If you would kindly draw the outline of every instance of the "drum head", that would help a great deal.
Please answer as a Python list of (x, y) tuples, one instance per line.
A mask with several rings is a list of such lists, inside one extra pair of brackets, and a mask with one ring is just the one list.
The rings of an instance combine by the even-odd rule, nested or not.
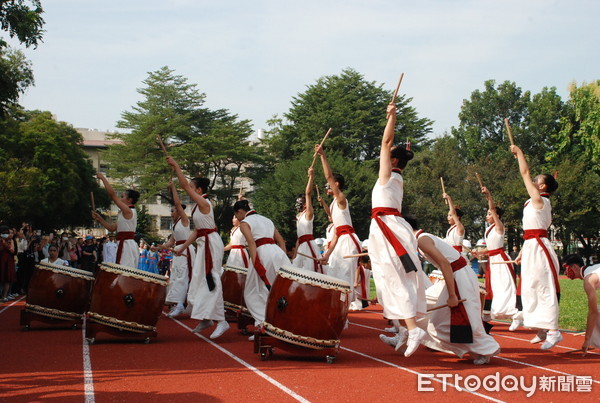
[(245, 275), (247, 275), (248, 271), (248, 269), (247, 268), (230, 265), (223, 265), (222, 267), (224, 271), (230, 271)]
[(36, 264), (36, 268), (39, 269), (53, 271), (53, 272), (68, 275), (74, 277), (83, 278), (87, 280), (94, 280), (94, 276), (91, 272), (83, 270), (73, 268), (68, 266), (60, 265), (53, 264), (45, 262), (44, 263), (40, 262), (41, 263)]
[(166, 286), (167, 284), (168, 278), (162, 275), (148, 272), (126, 266), (113, 263), (102, 263), (99, 268), (105, 271), (123, 275), (140, 279), (145, 281), (157, 283)]
[(322, 288), (338, 290), (342, 292), (349, 293), (351, 290), (350, 284), (337, 278), (316, 272), (309, 271), (292, 266), (282, 266), (277, 272), (279, 276), (293, 280), (303, 284), (307, 284), (317, 286)]

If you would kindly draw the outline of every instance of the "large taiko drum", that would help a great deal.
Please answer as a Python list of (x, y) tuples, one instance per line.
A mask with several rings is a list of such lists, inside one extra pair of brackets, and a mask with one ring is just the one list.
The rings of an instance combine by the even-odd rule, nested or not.
[(70, 267), (48, 263), (38, 263), (30, 281), (24, 311), (49, 318), (73, 321), (81, 320), (89, 304), (90, 298), (90, 292), (94, 278), (91, 272), (75, 269)]
[(236, 313), (243, 312), (248, 313), (244, 300), (244, 290), (248, 269), (246, 268), (234, 266), (230, 265), (231, 266), (223, 266), (223, 272), (221, 276), (221, 280), (222, 284), (224, 305), (225, 309)]
[(102, 263), (99, 268), (93, 287), (90, 307), (88, 315), (90, 321), (115, 329), (136, 333), (156, 332), (156, 325), (165, 303), (167, 278), (164, 276), (113, 263)]
[(351, 290), (350, 285), (346, 282), (330, 276), (289, 266), (285, 266), (279, 269), (267, 300), (264, 327), (264, 331), (269, 335), (285, 342), (315, 350), (338, 348), (340, 342), (339, 338), (345, 325), (348, 311), (348, 296)]

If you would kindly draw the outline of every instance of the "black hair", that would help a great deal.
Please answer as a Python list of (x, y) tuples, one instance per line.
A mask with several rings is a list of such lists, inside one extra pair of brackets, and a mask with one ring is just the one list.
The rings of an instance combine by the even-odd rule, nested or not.
[(210, 179), (203, 177), (196, 177), (191, 180), (191, 182), (193, 182), (195, 187), (201, 189), (203, 193), (207, 193), (209, 185), (210, 185)]
[(405, 168), (408, 162), (414, 158), (414, 153), (410, 150), (406, 150), (406, 149), (403, 145), (392, 147), (391, 154), (391, 158), (397, 158), (398, 162), (397, 167), (401, 169)]
[(576, 264), (582, 267), (585, 265), (582, 258), (579, 255), (575, 254), (571, 254), (566, 256), (563, 258), (563, 264), (571, 265), (572, 264)]
[(0, 233), (8, 232), (9, 231), (9, 227), (5, 225), (1, 225), (3, 226), (0, 226)]
[(456, 208), (455, 206), (455, 211), (457, 216), (460, 218), (462, 218), (464, 214), (460, 208)]
[(503, 218), (502, 217), (504, 213), (504, 210), (500, 207), (496, 206), (495, 209), (495, 211), (499, 218)]
[(239, 210), (249, 211), (251, 210), (248, 200), (244, 200), (246, 199), (242, 200), (236, 201), (234, 205), (233, 206), (233, 211), (235, 212)]
[(338, 187), (340, 191), (343, 191), (345, 188), (345, 180), (343, 174), (333, 173), (334, 180), (337, 182), (338, 182)]
[(543, 182), (546, 186), (546, 190), (548, 193), (552, 193), (557, 190), (558, 186), (558, 182), (556, 180), (553, 175), (547, 174), (538, 175), (543, 178)]
[(125, 193), (127, 198), (131, 199), (133, 205), (134, 204), (135, 205), (139, 199), (140, 195), (141, 194), (137, 191), (132, 189), (129, 189), (125, 191)]
[(51, 244), (50, 246), (49, 244), (48, 251), (51, 249), (54, 249), (58, 251), (59, 249), (57, 245)]
[[(186, 209), (187, 205), (185, 204), (181, 204), (181, 208), (184, 210)], [(172, 208), (176, 208), (176, 206), (174, 205), (172, 205)]]

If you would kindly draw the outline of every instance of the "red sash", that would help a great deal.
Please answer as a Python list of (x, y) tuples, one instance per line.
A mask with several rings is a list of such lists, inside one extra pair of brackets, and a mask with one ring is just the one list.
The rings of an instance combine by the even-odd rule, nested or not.
[(237, 249), (241, 250), (241, 252), (245, 268), (247, 268), (249, 267), (248, 262), (248, 260), (246, 248), (244, 245), (231, 245), (231, 249)]
[[(191, 280), (192, 274), (193, 265), (192, 264), (190, 251), (188, 245), (188, 248), (186, 248), (186, 256), (188, 271), (188, 281)], [(175, 241), (175, 245), (180, 245), (185, 243), (187, 241), (185, 240)]]
[(352, 226), (348, 225), (343, 225), (335, 228), (336, 235), (338, 238), (342, 235), (348, 234), (352, 240), (355, 245), (357, 252), (355, 253), (360, 253), (362, 250), (361, 246), (359, 245), (357, 240), (355, 236), (351, 236), (356, 232)]
[[(473, 343), (473, 337), (469, 319), (463, 302), (454, 307), (450, 308), (451, 312), (451, 319), (450, 342), (453, 343)], [(467, 266), (467, 262), (462, 256), (451, 264), (452, 270), (455, 272)], [(460, 300), (461, 298), (456, 281), (454, 279), (454, 284), (456, 296)]]
[[(311, 234), (305, 234), (298, 238), (298, 248), (302, 243), (307, 243), (312, 256), (315, 259), (317, 259), (317, 256), (314, 250), (310, 241), (315, 239), (313, 235)], [(316, 260), (313, 260), (314, 266), (314, 271), (317, 272), (323, 273), (323, 271), (321, 263)]]
[(117, 254), (116, 259), (116, 263), (119, 264), (121, 263), (122, 252), (123, 248), (124, 241), (129, 239), (133, 240), (135, 237), (135, 232), (128, 232), (122, 231), (124, 232), (118, 232), (116, 235), (116, 239), (118, 242)]
[[(266, 275), (266, 269), (261, 263), (257, 250), (256, 257), (254, 262), (254, 267), (257, 273), (268, 289), (270, 290), (271, 285)], [(271, 238), (260, 238), (255, 241), (256, 247), (258, 250), (258, 247), (269, 244), (276, 244), (275, 240)]]
[(551, 257), (550, 253), (547, 248), (542, 241), (541, 238), (548, 238), (548, 231), (544, 229), (533, 229), (529, 230), (524, 230), (523, 238), (526, 240), (533, 239), (535, 238), (537, 242), (542, 249), (550, 265), (552, 272), (554, 282), (558, 299), (560, 300), (560, 285), (558, 281), (558, 271)]
[(400, 259), (406, 273), (417, 271), (417, 268), (400, 241), (393, 232), (381, 218), (381, 216), (390, 215), (402, 217), (400, 213), (397, 209), (391, 208), (377, 207), (379, 208), (373, 208), (371, 218), (375, 220), (386, 239), (392, 246)]
[(197, 229), (196, 234), (198, 238), (203, 237), (205, 238), (205, 272), (207, 276), (210, 275), (213, 268), (213, 263), (212, 256), (210, 248), (210, 243), (208, 235), (218, 230), (215, 228), (205, 228), (203, 229)]

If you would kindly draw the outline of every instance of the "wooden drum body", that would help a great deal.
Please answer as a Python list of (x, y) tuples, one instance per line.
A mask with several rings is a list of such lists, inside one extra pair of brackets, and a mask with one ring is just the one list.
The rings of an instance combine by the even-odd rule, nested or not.
[(94, 278), (93, 273), (65, 266), (48, 263), (38, 263), (30, 281), (25, 307), (21, 315), (21, 325), (28, 327), (32, 319), (38, 319), (48, 323), (55, 320), (70, 321), (75, 324), (81, 322), (90, 300), (90, 292)]
[[(92, 330), (85, 336), (93, 338), (96, 330), (101, 330), (92, 325), (97, 324), (107, 327), (102, 330), (121, 335), (135, 335), (156, 337), (156, 324), (162, 312), (166, 297), (167, 277), (147, 272), (121, 265), (109, 263), (104, 263), (99, 267), (93, 287), (89, 312), (88, 316), (92, 326), (87, 327)], [(124, 331), (129, 333), (120, 334)]]
[(221, 278), (226, 319), (229, 321), (237, 321), (239, 331), (240, 329), (245, 335), (247, 326), (254, 324), (254, 320), (251, 315), (245, 304), (244, 297), (244, 293), (245, 285), (248, 269), (243, 267), (233, 266), (223, 266), (223, 272)]
[(291, 344), (314, 350), (331, 349), (337, 351), (340, 342), (339, 338), (345, 326), (348, 310), (348, 295), (351, 289), (349, 284), (341, 280), (322, 274), (288, 266), (284, 266), (279, 270), (267, 300), (264, 327), (265, 334)]

